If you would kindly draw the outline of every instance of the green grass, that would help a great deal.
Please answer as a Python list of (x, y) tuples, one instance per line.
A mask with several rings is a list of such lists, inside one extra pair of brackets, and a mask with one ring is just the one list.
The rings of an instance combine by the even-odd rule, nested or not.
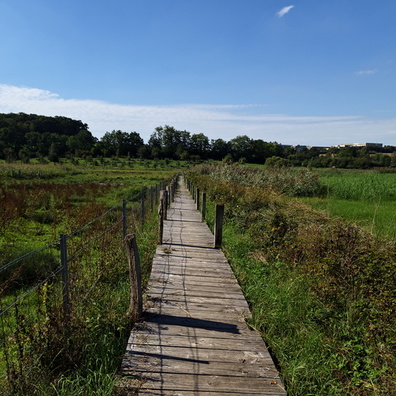
[(328, 212), (333, 216), (339, 216), (344, 218), (363, 227), (373, 235), (380, 237), (385, 237), (396, 238), (396, 211), (394, 210), (396, 198), (396, 173), (384, 173), (377, 171), (339, 170), (318, 171), (320, 182), (324, 184), (327, 192), (323, 197), (301, 198), (304, 203), (311, 205), (314, 209)]
[(362, 171), (352, 170), (346, 171), (334, 170), (318, 171), (320, 177), (320, 181), (327, 187), (329, 196), (341, 199), (348, 199), (358, 201), (374, 202), (392, 201), (396, 199), (396, 173), (386, 173), (378, 171)]
[(373, 235), (380, 237), (385, 237), (396, 238), (396, 217), (395, 202), (391, 201), (378, 202), (374, 202), (347, 200), (328, 197), (327, 199), (319, 198), (305, 198), (300, 200), (317, 210), (326, 211), (332, 215), (342, 217), (364, 228)]
[(261, 261), (259, 255), (252, 254), (257, 248), (250, 237), (228, 222), (225, 228), (224, 237), (224, 250), (239, 281), (252, 311), (252, 318), (248, 321), (251, 327), (260, 331), (280, 370), (289, 395), (343, 395), (342, 387), (338, 386), (338, 377), (334, 375), (332, 366), (330, 362), (335, 353), (327, 343), (327, 336), (315, 321), (314, 316), (318, 303), (309, 292), (309, 277), (291, 271), (289, 267), (281, 262), (267, 263)]

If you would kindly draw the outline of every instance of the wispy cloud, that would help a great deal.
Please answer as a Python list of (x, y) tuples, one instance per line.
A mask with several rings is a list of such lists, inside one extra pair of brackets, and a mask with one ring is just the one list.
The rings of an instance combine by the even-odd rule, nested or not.
[(55, 93), (40, 89), (0, 84), (0, 113), (21, 112), (53, 116), (59, 115), (81, 120), (89, 125), (90, 131), (99, 138), (106, 132), (119, 129), (128, 132), (137, 131), (147, 143), (151, 134), (157, 126), (170, 125), (181, 130), (187, 130), (193, 133), (203, 133), (211, 139), (221, 138), (225, 140), (229, 140), (239, 135), (247, 135), (251, 138), (277, 142), (285, 144), (330, 145), (354, 141), (377, 141), (396, 146), (396, 118), (371, 118), (359, 116), (292, 116), (281, 114), (269, 114), (265, 112), (267, 106), (246, 104), (238, 105), (215, 105), (205, 104), (193, 105), (153, 106), (122, 105), (93, 100), (65, 99)]
[(371, 75), (377, 73), (377, 70), (371, 69), (369, 70), (361, 70), (356, 72), (355, 74), (360, 76)]
[(291, 11), (294, 7), (294, 5), (290, 5), (290, 6), (283, 7), (280, 11), (277, 12), (277, 16), (280, 18), (282, 17)]

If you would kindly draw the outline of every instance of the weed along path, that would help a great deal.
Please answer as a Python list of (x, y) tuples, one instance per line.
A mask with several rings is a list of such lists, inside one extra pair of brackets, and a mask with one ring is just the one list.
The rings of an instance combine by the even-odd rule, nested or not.
[(201, 215), (183, 184), (179, 181), (179, 187), (164, 224), (163, 244), (158, 246), (153, 262), (153, 267), (146, 298), (144, 318), (132, 331), (122, 364), (121, 373), (123, 377), (122, 386), (124, 394), (188, 396), (193, 395), (286, 395), (274, 364), (258, 332), (253, 331), (246, 326), (245, 317), (249, 315), (249, 309), (238, 284), (222, 251), (214, 248), (214, 237), (205, 223), (201, 222)]

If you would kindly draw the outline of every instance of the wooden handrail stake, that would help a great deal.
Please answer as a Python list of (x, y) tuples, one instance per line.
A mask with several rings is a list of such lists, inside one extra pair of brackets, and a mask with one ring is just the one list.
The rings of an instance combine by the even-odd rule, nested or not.
[(160, 244), (160, 246), (163, 242), (163, 238), (164, 218), (164, 194), (164, 190), (161, 190), (160, 193), (160, 200), (158, 210), (159, 227), (158, 238), (158, 244)]
[(141, 274), (141, 270), (140, 261), (136, 239), (135, 234), (130, 234), (125, 237), (125, 244), (127, 252), (128, 261), (129, 265), (130, 281), (130, 304), (127, 315), (133, 323), (137, 321), (141, 318), (142, 312), (142, 297)]
[(222, 242), (222, 233), (223, 225), (224, 209), (224, 205), (218, 205), (217, 203), (216, 208), (214, 234), (214, 247), (217, 248), (221, 248)]
[(206, 217), (206, 192), (203, 192), (202, 197), (202, 221), (205, 221)]
[(166, 220), (167, 218), (167, 211), (169, 203), (169, 195), (168, 190), (164, 190), (163, 203), (163, 219)]
[(196, 190), (196, 207), (198, 211), (200, 208), (200, 190), (198, 187)]

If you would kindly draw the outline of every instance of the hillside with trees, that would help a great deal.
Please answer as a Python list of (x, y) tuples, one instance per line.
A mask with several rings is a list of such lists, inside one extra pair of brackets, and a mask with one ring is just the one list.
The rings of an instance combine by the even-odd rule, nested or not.
[(228, 141), (219, 138), (210, 140), (204, 133), (191, 133), (185, 130), (181, 131), (167, 125), (156, 127), (146, 144), (137, 131), (129, 132), (118, 130), (107, 132), (99, 139), (92, 135), (87, 124), (81, 121), (61, 116), (50, 117), (40, 115), (20, 113), (0, 114), (0, 159), (12, 162), (17, 160), (27, 163), (34, 158), (56, 162), (63, 158), (88, 158), (123, 157), (149, 159), (176, 159), (198, 161), (212, 159), (230, 162), (265, 164), (274, 167), (303, 166), (325, 168), (329, 167), (350, 168), (396, 167), (396, 147), (392, 146), (377, 147), (373, 146), (360, 147), (326, 148), (299, 146), (286, 146), (276, 142), (267, 142), (261, 139), (253, 139), (245, 135), (240, 135)]

